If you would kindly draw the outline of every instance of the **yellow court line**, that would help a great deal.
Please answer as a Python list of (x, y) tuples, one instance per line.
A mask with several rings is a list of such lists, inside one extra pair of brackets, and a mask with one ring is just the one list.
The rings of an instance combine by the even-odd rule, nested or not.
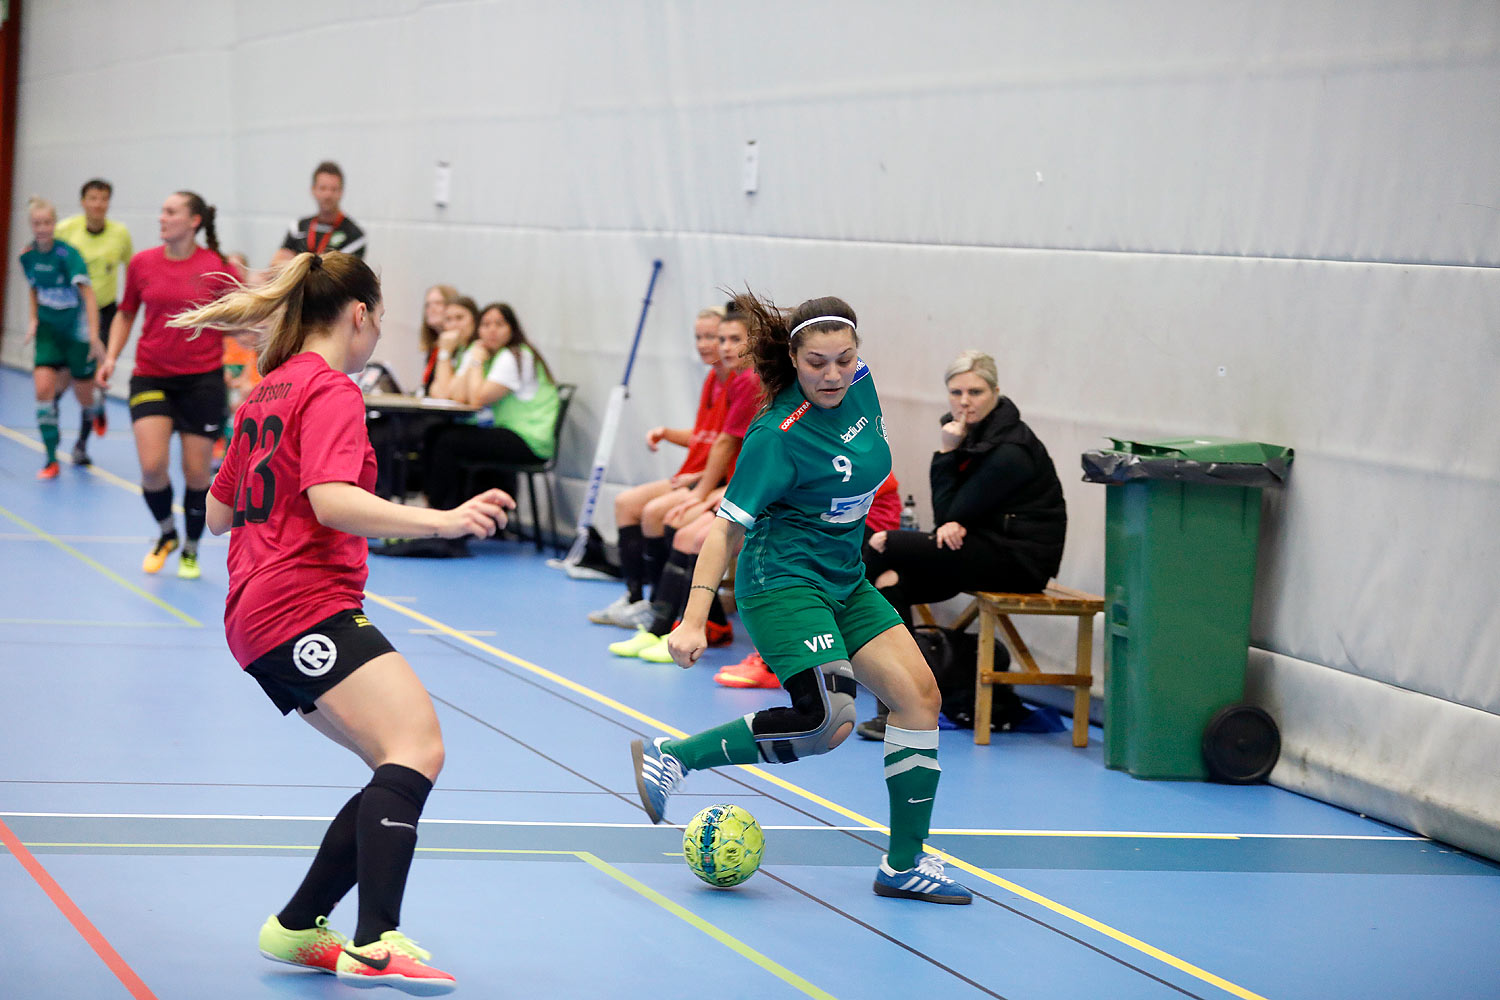
[[(140, 485), (117, 475), (96, 465), (91, 465), (84, 468), (88, 474), (138, 495), (142, 493)], [(41, 443), (5, 425), (0, 425), (0, 435), (35, 451), (44, 453), (45, 449)], [(180, 504), (174, 504), (173, 509), (175, 513), (184, 513)]]
[[(717, 926), (590, 852), (565, 850), (419, 847), (418, 852), (442, 854), (498, 854), (572, 856), (620, 883), (804, 994), (819, 1000), (837, 1000), (833, 996)], [(162, 844), (63, 842), (25, 842), (23, 846), (34, 849), (54, 848), (175, 849), (264, 850), (317, 850), (313, 845)]]
[(804, 994), (822, 1000), (834, 1000), (833, 996), (802, 977), (792, 972), (691, 911), (588, 852), (577, 852), (577, 857), (628, 887)]
[[(947, 852), (928, 846), (928, 850), (968, 873), (1017, 895), (1199, 980), (1211, 984), (1244, 1000), (1262, 1000), (1266, 998), (1056, 901), (971, 864)], [(434, 630), (549, 680), (578, 694), (679, 739), (687, 736), (682, 731), (590, 688), (508, 653), (428, 616), (366, 590), (366, 597), (383, 607), (416, 620)], [(761, 778), (793, 794), (856, 822), (875, 832), (889, 833), (889, 829), (873, 820), (753, 765), (739, 765), (740, 769)]]
[(201, 623), (194, 618), (128, 581), (97, 561), (0, 505), (0, 514), (92, 568), (120, 586), (161, 608), (191, 627), (202, 627)]

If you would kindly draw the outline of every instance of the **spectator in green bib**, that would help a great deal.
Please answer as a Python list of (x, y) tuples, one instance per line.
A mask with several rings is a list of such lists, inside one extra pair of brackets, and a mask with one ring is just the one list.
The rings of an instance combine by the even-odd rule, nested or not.
[[(59, 475), (57, 449), (60, 439), (57, 399), (72, 377), (87, 428), (94, 417), (95, 391), (92, 381), (101, 352), (96, 305), (85, 260), (74, 247), (55, 239), (56, 209), (50, 201), (34, 196), (28, 200), (28, 215), (34, 241), (19, 258), (29, 287), (29, 320), (26, 342), (35, 341), (34, 378), (37, 420), (45, 450), (45, 463), (36, 478), (53, 479)], [(74, 464), (89, 464), (82, 435), (73, 452)]]
[[(510, 305), (498, 301), (481, 309), (476, 337), (469, 346), (447, 392), (449, 399), (483, 407), (473, 423), (442, 427), (429, 441), (426, 477), (428, 500), (436, 507), (445, 506), (445, 499), (464, 490), (464, 463), (485, 461), (514, 462), (541, 461), (553, 457), (555, 428), (559, 410), (559, 398), (554, 378), (544, 358), (528, 340), (523, 326)], [(515, 484), (511, 477), (507, 492), (514, 492)]]
[[(102, 334), (108, 331), (115, 313), (121, 272), (134, 252), (130, 232), (124, 224), (107, 218), (113, 188), (107, 180), (95, 178), (85, 182), (80, 193), (82, 212), (61, 220), (55, 228), (55, 238), (78, 250), (86, 264), (97, 307), (98, 329)], [(102, 436), (107, 428), (103, 392), (99, 392), (92, 407), (84, 403), (80, 384), (74, 385), (84, 410), (79, 441), (74, 450), (75, 463), (87, 464), (86, 442), (91, 431)]]

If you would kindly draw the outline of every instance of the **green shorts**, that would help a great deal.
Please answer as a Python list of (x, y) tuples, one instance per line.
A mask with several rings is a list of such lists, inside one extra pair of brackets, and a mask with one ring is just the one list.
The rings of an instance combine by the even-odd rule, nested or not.
[(48, 367), (56, 369), (67, 369), (75, 379), (88, 379), (93, 377), (97, 366), (95, 361), (89, 357), (89, 342), (80, 341), (72, 330), (64, 331), (39, 322), (36, 333), (34, 363), (38, 367)]
[(872, 639), (894, 626), (904, 625), (900, 615), (868, 581), (863, 579), (847, 599), (841, 603), (812, 586), (795, 586), (759, 594), (737, 603), (741, 620), (764, 661), (781, 682), (808, 668), (851, 657)]

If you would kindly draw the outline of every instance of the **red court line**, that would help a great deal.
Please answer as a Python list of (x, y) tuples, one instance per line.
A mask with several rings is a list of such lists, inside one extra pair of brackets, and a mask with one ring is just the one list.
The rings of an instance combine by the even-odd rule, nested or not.
[(136, 1000), (159, 1000), (115, 950), (2, 820), (0, 820), (0, 841), (19, 861), (52, 901)]

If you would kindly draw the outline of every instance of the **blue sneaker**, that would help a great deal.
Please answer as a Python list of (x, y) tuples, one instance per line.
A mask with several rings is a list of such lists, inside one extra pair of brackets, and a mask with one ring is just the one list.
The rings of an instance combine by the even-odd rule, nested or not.
[(660, 749), (668, 737), (658, 737), (650, 745), (641, 740), (632, 740), (631, 749), (637, 787), (643, 808), (654, 825), (664, 821), (666, 800), (682, 781), (686, 773), (678, 758)]
[(886, 897), (914, 899), (937, 903), (961, 905), (972, 903), (972, 893), (962, 885), (945, 875), (943, 862), (935, 855), (925, 853), (917, 855), (914, 868), (898, 872), (888, 866), (888, 856), (883, 856), (873, 885), (875, 894)]

